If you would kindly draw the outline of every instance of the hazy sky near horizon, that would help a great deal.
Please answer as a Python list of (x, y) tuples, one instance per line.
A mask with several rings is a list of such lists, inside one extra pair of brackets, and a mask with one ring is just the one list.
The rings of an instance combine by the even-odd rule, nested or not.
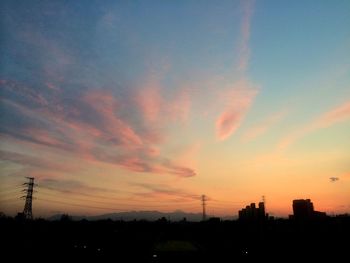
[(24, 208), (20, 190), (26, 176), (34, 176), (37, 184), (33, 209), (34, 216), (45, 216), (61, 212), (87, 215), (134, 210), (184, 211), (201, 212), (200, 196), (204, 193), (208, 197), (207, 212), (213, 215), (237, 215), (237, 210), (252, 202), (259, 202), (264, 194), (268, 213), (284, 217), (291, 213), (292, 199), (311, 198), (316, 209), (330, 213), (344, 213), (350, 210), (350, 1), (126, 1), (79, 1), (1, 1), (0, 7), (0, 163), (0, 210), (12, 215)]

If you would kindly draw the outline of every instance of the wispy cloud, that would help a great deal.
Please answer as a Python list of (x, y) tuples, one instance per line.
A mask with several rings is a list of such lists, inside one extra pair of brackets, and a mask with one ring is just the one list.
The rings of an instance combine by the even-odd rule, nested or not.
[[(120, 167), (132, 172), (163, 174), (169, 174), (179, 177), (190, 177), (196, 174), (195, 170), (176, 158), (170, 153), (164, 153), (161, 149), (167, 142), (168, 131), (176, 124), (186, 124), (190, 115), (191, 99), (189, 91), (178, 82), (178, 87), (168, 87), (162, 82), (171, 65), (167, 58), (159, 70), (154, 70), (149, 74), (138, 71), (140, 75), (133, 77), (133, 81), (127, 81), (119, 85), (118, 78), (124, 74), (110, 76), (106, 72), (111, 67), (97, 68), (110, 59), (100, 54), (100, 43), (93, 43), (88, 47), (84, 44), (84, 53), (75, 45), (84, 38), (73, 30), (63, 34), (66, 25), (66, 18), (71, 16), (65, 5), (57, 4), (58, 10), (65, 10), (57, 13), (51, 5), (43, 4), (37, 20), (57, 19), (57, 26), (62, 26), (64, 30), (50, 31), (34, 22), (25, 10), (23, 20), (13, 19), (16, 13), (14, 8), (7, 17), (7, 26), (13, 29), (13, 38), (16, 45), (8, 51), (16, 53), (21, 60), (21, 66), (17, 67), (20, 74), (18, 79), (11, 79), (7, 76), (0, 80), (2, 122), (0, 128), (0, 132), (7, 142), (20, 146), (44, 156), (48, 153), (61, 154), (69, 153), (72, 162), (85, 162), (89, 164), (99, 162)], [(108, 40), (110, 40), (109, 31), (115, 32), (116, 26), (120, 21), (120, 16), (115, 8), (114, 12), (108, 11), (105, 17), (91, 17), (97, 24), (91, 32), (87, 29), (85, 37), (90, 34), (106, 36), (101, 27), (108, 27)], [(43, 172), (43, 166), (33, 162), (32, 167), (37, 166), (37, 172)], [(129, 30), (119, 35), (127, 37)], [(164, 59), (157, 56), (157, 64)], [(14, 162), (21, 162), (18, 158), (12, 158)]]
[(239, 58), (238, 67), (240, 71), (241, 71), (244, 75), (246, 71), (248, 66), (250, 55), (249, 41), (251, 32), (251, 21), (254, 10), (254, 1), (247, 0), (249, 1), (242, 1), (243, 5), (243, 17), (241, 27), (241, 39), (239, 47)]
[(281, 112), (274, 113), (267, 117), (257, 124), (246, 131), (242, 136), (243, 141), (247, 142), (253, 140), (258, 137), (262, 135), (272, 128), (275, 125), (283, 119), (286, 115), (286, 111), (279, 111)]
[(39, 178), (37, 181), (38, 187), (56, 191), (59, 192), (67, 194), (75, 194), (84, 195), (84, 193), (90, 193), (85, 195), (100, 193), (103, 194), (107, 193), (112, 194), (119, 194), (125, 192), (124, 190), (118, 189), (112, 188), (114, 189), (104, 188), (89, 185), (80, 181), (72, 179), (62, 179), (43, 177), (44, 178)]
[(257, 93), (257, 89), (246, 76), (246, 71), (248, 66), (250, 54), (249, 44), (251, 20), (253, 9), (253, 1), (243, 1), (243, 14), (241, 28), (240, 42), (238, 52), (237, 74), (239, 81), (233, 84), (226, 93), (224, 103), (225, 109), (219, 116), (216, 121), (216, 135), (219, 140), (224, 140), (231, 136), (238, 128), (251, 105)]
[(132, 185), (134, 185), (142, 188), (148, 191), (146, 192), (138, 193), (137, 195), (149, 198), (161, 198), (159, 197), (166, 198), (171, 198), (175, 200), (182, 201), (186, 201), (198, 200), (200, 199), (200, 195), (181, 189), (172, 187), (173, 186), (168, 185), (156, 184), (136, 183)]
[(280, 142), (278, 146), (281, 150), (286, 148), (295, 142), (308, 134), (320, 129), (326, 128), (341, 122), (348, 120), (350, 117), (350, 101), (348, 101), (326, 112), (314, 120), (309, 124), (304, 126), (299, 129), (292, 132), (283, 138)]
[(61, 171), (66, 172), (73, 172), (77, 171), (77, 167), (69, 166), (65, 164), (61, 164), (54, 162), (42, 157), (31, 156), (26, 154), (23, 154), (15, 152), (0, 150), (0, 156), (1, 160), (3, 160), (13, 162), (24, 166), (28, 168), (28, 167), (33, 168), (39, 168), (47, 170)]
[(158, 119), (161, 112), (161, 108), (163, 107), (163, 100), (161, 96), (161, 86), (158, 79), (153, 78), (149, 80), (145, 86), (137, 90), (136, 99), (137, 104), (140, 110), (143, 115), (145, 121), (150, 122), (156, 122)]
[(140, 137), (127, 121), (123, 120), (118, 114), (120, 110), (120, 106), (117, 100), (110, 92), (106, 91), (91, 91), (84, 94), (83, 100), (86, 104), (89, 109), (90, 113), (94, 113), (95, 117), (98, 119), (98, 123), (101, 129), (100, 137), (105, 141), (107, 141), (113, 144), (122, 144), (131, 147), (135, 147), (142, 146), (143, 143)]
[(223, 140), (227, 139), (231, 135), (237, 130), (251, 105), (253, 100), (258, 92), (247, 80), (243, 79), (235, 84), (233, 88), (226, 94), (226, 107), (224, 111), (218, 118), (216, 122), (216, 134), (218, 139)]
[(325, 128), (337, 123), (340, 122), (344, 121), (350, 118), (350, 101), (347, 101), (341, 105), (327, 112), (318, 118), (314, 124), (314, 129)]
[(152, 76), (145, 82), (144, 86), (138, 88), (135, 95), (136, 105), (137, 105), (144, 122), (147, 123), (158, 126), (164, 126), (165, 123), (169, 122), (184, 122), (188, 120), (188, 116), (190, 111), (191, 102), (188, 90), (185, 88), (179, 88), (174, 91), (170, 94), (165, 94), (165, 87), (163, 86), (159, 77)]
[[(152, 123), (146, 122), (138, 123), (135, 115), (129, 113), (136, 105), (124, 102), (109, 90), (105, 89), (93, 89), (77, 94), (67, 102), (59, 96), (43, 93), (39, 88), (32, 91), (24, 84), (3, 80), (0, 85), (8, 92), (2, 95), (3, 109), (5, 114), (0, 132), (4, 135), (20, 142), (29, 142), (33, 145), (45, 147), (37, 150), (43, 152), (48, 151), (47, 147), (56, 150), (66, 151), (78, 158), (88, 162), (93, 161), (103, 162), (116, 165), (135, 172), (144, 172), (160, 174), (171, 174), (181, 177), (190, 177), (195, 175), (194, 170), (184, 166), (160, 154), (159, 148), (162, 141), (158, 139), (164, 131), (158, 127), (152, 128)], [(67, 95), (67, 91), (63, 90), (61, 96)], [(16, 116), (17, 122), (8, 116)], [(19, 159), (13, 161), (19, 162)]]

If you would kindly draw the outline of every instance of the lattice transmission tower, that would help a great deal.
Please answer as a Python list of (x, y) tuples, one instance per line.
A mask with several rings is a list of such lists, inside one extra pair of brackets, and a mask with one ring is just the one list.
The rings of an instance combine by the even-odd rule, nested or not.
[(34, 187), (34, 178), (32, 177), (25, 177), (29, 180), (26, 183), (22, 184), (27, 186), (27, 188), (22, 190), (27, 194), (21, 197), (24, 198), (25, 198), (25, 203), (23, 211), (23, 214), (26, 219), (33, 219), (32, 210), (33, 191)]

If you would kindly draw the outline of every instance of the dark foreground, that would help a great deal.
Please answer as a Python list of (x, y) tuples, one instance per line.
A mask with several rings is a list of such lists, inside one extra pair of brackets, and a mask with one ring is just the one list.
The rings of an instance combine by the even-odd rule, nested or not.
[(75, 262), (242, 262), (349, 262), (350, 254), (350, 218), (345, 216), (309, 222), (299, 222), (288, 220), (274, 220), (266, 222), (247, 223), (235, 221), (226, 221), (222, 222), (214, 220), (199, 223), (183, 222), (168, 222), (164, 220), (153, 222), (135, 221), (131, 222), (101, 221), (91, 222), (85, 221), (73, 222), (68, 220), (51, 222), (42, 220), (37, 220), (28, 222), (15, 220), (11, 218), (4, 218), (0, 219), (1, 243), (1, 262), (8, 262)]

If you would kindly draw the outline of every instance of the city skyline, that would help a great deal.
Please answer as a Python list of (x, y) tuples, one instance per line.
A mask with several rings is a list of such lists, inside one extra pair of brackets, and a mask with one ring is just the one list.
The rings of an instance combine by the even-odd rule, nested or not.
[(19, 199), (25, 177), (34, 177), (37, 184), (33, 209), (34, 216), (48, 216), (59, 213), (93, 215), (117, 211), (144, 210), (202, 212), (201, 195), (207, 195), (207, 214), (220, 216), (237, 215), (241, 208), (266, 196), (266, 210), (270, 215), (286, 217), (292, 213), (291, 199), (311, 199), (316, 205), (316, 209), (333, 215), (350, 212), (350, 63), (350, 1), (333, 1), (283, 2), (277, 1), (153, 1), (103, 1), (73, 1), (1, 1), (0, 130), (0, 211), (13, 215), (23, 210), (24, 201)]
[[(74, 216), (74, 218), (79, 219), (101, 220), (104, 219), (119, 219), (128, 221), (133, 219), (144, 220), (152, 220), (164, 218), (164, 215), (168, 215), (168, 220), (179, 221), (186, 220), (186, 216), (190, 217), (189, 221), (193, 220), (198, 221), (199, 219), (198, 214), (201, 218), (201, 221), (212, 220), (216, 220), (220, 218), (213, 214), (207, 214), (207, 209), (208, 201), (213, 201), (213, 199), (208, 199), (206, 195), (200, 196), (202, 211), (202, 213), (198, 213), (188, 212), (178, 209), (174, 211), (162, 212), (155, 210), (140, 210), (136, 211), (131, 209), (111, 208), (107, 208), (103, 206), (78, 205), (73, 203), (68, 203), (52, 200), (41, 200), (71, 206), (80, 206), (83, 208), (90, 208), (109, 210), (110, 213), (104, 214), (98, 214), (90, 216), (74, 214), (74, 215), (69, 215), (64, 211), (60, 214), (54, 214), (48, 218), (55, 221), (59, 217), (70, 219)], [(348, 215), (348, 213), (342, 214), (335, 214), (327, 215), (325, 212), (315, 211), (313, 204), (310, 199), (294, 199), (292, 202), (292, 207), (293, 215), (288, 215), (289, 219), (306, 220), (315, 220), (325, 218), (328, 216), (341, 216)], [(223, 220), (232, 219), (246, 220), (253, 222), (261, 222), (275, 219), (274, 213), (272, 216), (265, 211), (265, 196), (262, 196), (262, 200), (258, 204), (257, 208), (255, 202), (251, 203), (238, 211), (238, 215), (230, 215), (222, 216)], [(32, 210), (33, 200), (38, 198), (33, 197), (33, 193), (36, 192), (37, 185), (34, 177), (26, 177), (27, 182), (22, 184), (23, 188), (21, 192), (24, 195), (20, 198), (26, 201), (22, 213), (19, 210), (15, 218), (22, 219), (32, 220), (34, 219)], [(92, 195), (65, 191), (69, 194), (76, 194), (84, 196), (95, 197)], [(58, 190), (54, 188), (47, 188), (47, 190)], [(78, 199), (78, 200), (88, 202), (89, 200)], [(45, 195), (53, 196), (44, 191)], [(12, 199), (9, 201), (18, 201), (18, 199)], [(91, 201), (99, 203), (106, 204), (98, 201)], [(106, 196), (102, 198), (108, 199)], [(3, 212), (2, 216), (6, 216)], [(35, 218), (42, 218), (40, 216)], [(280, 218), (284, 217), (276, 217)]]

